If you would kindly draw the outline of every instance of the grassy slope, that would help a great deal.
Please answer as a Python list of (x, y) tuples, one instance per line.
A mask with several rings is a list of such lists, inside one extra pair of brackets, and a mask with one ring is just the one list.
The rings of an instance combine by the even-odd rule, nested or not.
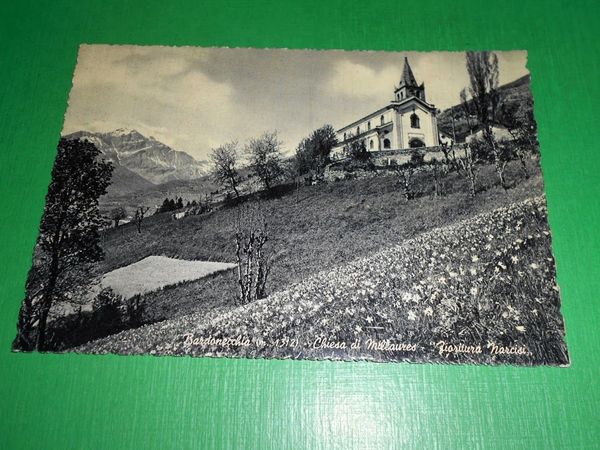
[[(426, 231), (503, 205), (543, 193), (540, 175), (519, 183), (506, 193), (493, 185), (471, 200), (465, 193), (464, 181), (452, 173), (446, 181), (447, 196), (436, 200), (427, 193), (406, 204), (393, 177), (379, 177), (368, 179), (340, 181), (332, 184), (302, 187), (296, 203), (296, 194), (289, 194), (263, 202), (263, 207), (269, 211), (269, 225), (272, 235), (272, 244), (279, 255), (269, 282), (269, 292), (279, 291), (322, 270), (341, 265), (358, 257), (368, 255)], [(162, 255), (185, 259), (226, 262), (234, 262), (233, 224), (235, 217), (235, 209), (223, 209), (204, 216), (193, 216), (174, 222), (168, 214), (150, 217), (144, 225), (143, 233), (139, 235), (131, 224), (107, 232), (103, 235), (106, 258), (99, 268), (101, 274), (132, 263), (150, 255)], [(146, 320), (161, 320), (198, 311), (225, 310), (231, 308), (236, 294), (235, 273), (229, 272), (147, 294), (145, 300), (148, 306)], [(491, 166), (481, 171), (481, 183), (492, 185), (495, 181)], [(515, 163), (508, 168), (509, 179), (521, 180)], [(419, 190), (426, 191), (431, 189), (431, 180), (419, 179)]]
[[(460, 362), (536, 364), (566, 364), (568, 360), (563, 340), (564, 332), (546, 217), (544, 196), (497, 209), (420, 235), (401, 244), (312, 277), (266, 299), (218, 315), (198, 313), (125, 332), (83, 346), (77, 351), (96, 352), (288, 357)], [(335, 350), (310, 347), (320, 335), (334, 341), (350, 343), (359, 338), (365, 344), (368, 338), (381, 342), (417, 344), (412, 351), (378, 350)], [(185, 333), (191, 333), (195, 338), (260, 337), (267, 345), (233, 346), (185, 344)], [(482, 347), (482, 354), (456, 353), (440, 353), (435, 344), (441, 342)], [(519, 348), (524, 354), (494, 354), (492, 348)]]

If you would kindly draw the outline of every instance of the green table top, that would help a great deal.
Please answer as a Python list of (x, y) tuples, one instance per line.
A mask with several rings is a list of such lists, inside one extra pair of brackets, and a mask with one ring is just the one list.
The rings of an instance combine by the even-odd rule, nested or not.
[[(1, 6), (0, 159), (0, 190), (3, 215), (0, 224), (0, 448), (394, 448), (591, 448), (600, 442), (599, 399), (600, 237), (598, 116), (600, 45), (596, 35), (600, 9), (596, 2), (536, 2), (420, 1), (188, 2), (120, 0), (15, 2)], [(80, 43), (108, 43), (345, 49), (408, 50), (524, 49), (528, 50), (555, 253), (572, 364), (570, 368), (455, 366), (190, 358), (20, 354), (9, 352), (48, 183)]]

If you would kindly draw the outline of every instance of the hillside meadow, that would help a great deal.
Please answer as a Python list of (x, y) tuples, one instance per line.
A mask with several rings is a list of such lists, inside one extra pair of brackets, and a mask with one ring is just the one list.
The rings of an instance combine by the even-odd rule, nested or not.
[(545, 196), (539, 196), (501, 207), (419, 235), (402, 243), (329, 270), (325, 270), (267, 298), (217, 314), (194, 313), (114, 335), (82, 346), (77, 351), (97, 353), (152, 354), (262, 357), (325, 359), (366, 359), (378, 361), (418, 361), (460, 363), (474, 362), (491, 364), (568, 365), (558, 291), (547, 223)]
[[(444, 181), (445, 196), (433, 197), (433, 183), (427, 174), (420, 174), (415, 181), (416, 198), (408, 202), (403, 197), (396, 177), (383, 175), (371, 178), (348, 180), (310, 186), (301, 186), (297, 192), (292, 186), (280, 186), (270, 198), (250, 198), (247, 202), (258, 205), (268, 219), (270, 250), (277, 256), (267, 286), (268, 293), (280, 291), (321, 271), (338, 267), (358, 258), (367, 256), (433, 229), (544, 193), (538, 161), (531, 161), (531, 170), (535, 175), (525, 181), (515, 161), (507, 167), (507, 175), (513, 186), (506, 192), (497, 186), (492, 166), (483, 166), (479, 173), (480, 193), (473, 199), (468, 196), (465, 179), (452, 172)], [(106, 258), (97, 267), (97, 273), (103, 274), (154, 255), (160, 255), (172, 258), (230, 263), (235, 262), (235, 243), (234, 238), (237, 207), (223, 207), (210, 213), (174, 220), (168, 212), (152, 216), (144, 220), (140, 234), (132, 223), (104, 231), (101, 239)], [(212, 275), (197, 281), (186, 282), (145, 294), (142, 298), (146, 306), (144, 322), (153, 322), (187, 314), (226, 311), (232, 308), (237, 294), (237, 282), (235, 270)]]

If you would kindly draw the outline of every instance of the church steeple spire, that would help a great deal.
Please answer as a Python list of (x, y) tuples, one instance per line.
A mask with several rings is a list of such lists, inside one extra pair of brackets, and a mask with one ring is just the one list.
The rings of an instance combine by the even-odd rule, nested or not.
[(399, 87), (400, 88), (404, 86), (414, 87), (418, 87), (418, 85), (411, 68), (408, 61), (408, 57), (404, 57), (404, 65), (402, 74)]
[(394, 94), (394, 101), (403, 101), (403, 100), (411, 97), (415, 97), (425, 101), (425, 95), (424, 84), (419, 85), (417, 82), (406, 56), (404, 59), (404, 64), (399, 86), (395, 88)]

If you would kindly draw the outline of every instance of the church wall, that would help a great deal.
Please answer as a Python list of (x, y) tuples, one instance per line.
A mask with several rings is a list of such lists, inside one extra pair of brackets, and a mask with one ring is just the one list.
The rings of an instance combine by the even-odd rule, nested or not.
[(394, 111), (394, 133), (393, 131), (394, 138), (392, 144), (392, 149), (398, 149), (402, 148), (403, 137), (404, 133), (404, 126), (403, 121), (402, 114), (395, 110)]
[(437, 124), (437, 118), (435, 114), (430, 113), (431, 125), (432, 133), (431, 131), (432, 143), (433, 141), (433, 146), (437, 146), (440, 145), (439, 132), (439, 130)]
[(409, 148), (410, 139), (417, 138), (423, 141), (427, 147), (433, 147), (439, 145), (437, 134), (436, 119), (432, 117), (431, 113), (420, 108), (415, 108), (414, 112), (419, 118), (420, 128), (411, 128), (411, 116), (413, 113), (412, 107), (411, 109), (403, 112), (401, 118), (401, 125), (404, 132), (402, 135), (402, 141), (399, 148)]
[[(366, 135), (361, 136), (362, 139), (373, 138), (374, 140), (375, 149), (380, 150), (379, 145), (381, 145), (381, 149), (383, 149), (383, 137), (380, 143), (375, 129), (382, 124), (381, 117), (383, 115), (383, 124), (386, 124), (394, 120), (395, 111), (392, 109), (388, 109), (381, 113), (372, 115), (357, 123), (349, 127), (344, 128), (337, 132), (336, 135), (339, 143), (344, 143), (344, 134), (346, 134), (346, 140), (351, 136), (357, 136), (357, 127), (361, 135), (369, 130), (369, 121), (370, 123), (370, 130), (371, 132)], [(392, 136), (385, 136), (391, 140), (392, 140), (392, 149), (395, 143)], [(369, 148), (368, 139), (367, 142), (367, 148)]]

